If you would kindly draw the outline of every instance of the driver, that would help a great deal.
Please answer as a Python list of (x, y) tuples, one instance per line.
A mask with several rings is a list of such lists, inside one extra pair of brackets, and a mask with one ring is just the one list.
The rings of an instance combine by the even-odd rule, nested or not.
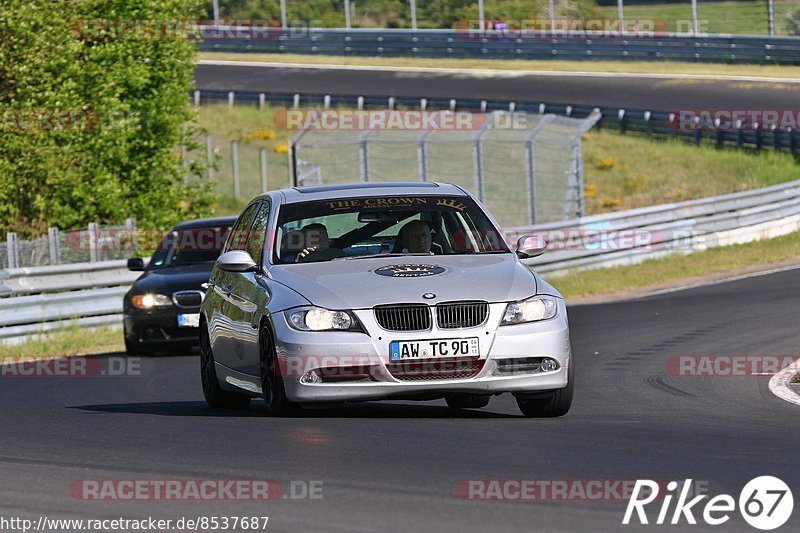
[(337, 257), (342, 257), (343, 253), (339, 250), (330, 247), (330, 240), (326, 225), (319, 223), (311, 223), (302, 228), (304, 249), (299, 252), (295, 262), (325, 261)]
[(431, 253), (432, 239), (431, 229), (427, 222), (420, 220), (414, 220), (407, 223), (403, 226), (398, 234), (398, 240), (403, 247), (402, 253)]

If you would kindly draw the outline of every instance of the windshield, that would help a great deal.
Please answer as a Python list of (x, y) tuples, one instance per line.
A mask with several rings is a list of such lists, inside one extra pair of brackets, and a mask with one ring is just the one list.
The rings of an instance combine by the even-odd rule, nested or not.
[(152, 257), (148, 268), (153, 269), (213, 262), (218, 258), (224, 245), (230, 227), (224, 226), (220, 227), (205, 227), (171, 230), (161, 241)]
[(276, 235), (274, 262), (280, 264), (354, 259), (379, 255), (447, 255), (489, 253), (506, 253), (510, 251), (501, 234), (472, 199), (462, 196), (420, 196), (390, 196), (355, 198), (343, 198), (285, 205), (280, 211)]

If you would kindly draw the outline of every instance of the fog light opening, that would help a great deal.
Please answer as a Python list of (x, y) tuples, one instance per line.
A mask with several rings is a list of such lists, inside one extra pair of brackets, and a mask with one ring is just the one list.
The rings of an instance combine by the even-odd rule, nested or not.
[(306, 373), (301, 377), (300, 382), (304, 384), (320, 383), (322, 380), (315, 370), (313, 370)]
[(557, 361), (551, 358), (543, 358), (540, 364), (540, 370), (543, 372), (549, 372), (557, 370), (560, 367)]

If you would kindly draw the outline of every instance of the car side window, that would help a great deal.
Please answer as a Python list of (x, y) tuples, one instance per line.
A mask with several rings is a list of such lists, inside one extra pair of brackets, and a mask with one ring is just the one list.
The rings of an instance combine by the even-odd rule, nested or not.
[(258, 212), (255, 217), (246, 241), (245, 249), (256, 262), (260, 264), (266, 235), (268, 219), (270, 212), (270, 206), (268, 202), (263, 202), (260, 207)]
[(249, 206), (240, 216), (232, 228), (225, 247), (225, 251), (238, 250), (243, 250), (245, 246), (248, 230), (252, 219), (259, 204), (256, 203)]

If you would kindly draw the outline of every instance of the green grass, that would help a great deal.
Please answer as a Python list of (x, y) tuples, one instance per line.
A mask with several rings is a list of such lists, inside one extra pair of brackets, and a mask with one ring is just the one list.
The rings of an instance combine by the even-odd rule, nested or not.
[(676, 139), (658, 141), (605, 130), (584, 135), (583, 152), (587, 214), (592, 214), (685, 200), (763, 187), (800, 178), (800, 167), (788, 153), (764, 152), (757, 154), (729, 149), (719, 150), (710, 145), (695, 146)]
[(637, 265), (579, 271), (557, 276), (542, 275), (555, 285), (567, 299), (584, 296), (613, 293), (633, 289), (639, 289), (698, 276), (735, 271), (744, 268), (800, 257), (800, 231), (788, 235), (772, 239), (737, 245), (733, 245), (715, 248), (687, 255), (674, 255), (661, 259), (647, 261)]
[[(761, 0), (757, 1), (715, 2), (700, 1), (697, 8), (699, 32), (710, 33), (755, 34), (764, 35), (768, 34), (767, 2)], [(692, 27), (691, 2), (681, 3), (657, 4), (632, 6), (627, 4), (624, 8), (624, 19), (655, 19), (666, 23), (665, 31), (690, 32)], [(800, 8), (800, 0), (776, 0), (774, 4), (774, 15), (776, 35), (786, 35), (785, 24), (789, 14)], [(618, 18), (617, 6), (604, 6), (598, 8), (601, 17)], [(685, 21), (681, 25), (676, 21)]]
[(488, 61), (484, 59), (428, 58), (403, 58), (336, 56), (318, 55), (245, 53), (204, 52), (198, 55), (201, 60), (245, 61), (314, 64), (328, 64), (362, 66), (376, 66), (412, 68), (435, 68), (521, 70), (568, 72), (590, 71), (595, 72), (710, 75), (777, 77), (782, 78), (800, 78), (800, 66), (718, 64), (665, 61), (570, 61), (544, 60), (538, 61), (493, 59)]
[(120, 352), (125, 350), (124, 345), (123, 334), (120, 327), (108, 327), (88, 329), (82, 329), (76, 325), (67, 329), (51, 333), (44, 337), (32, 338), (21, 344), (13, 346), (0, 346), (0, 362), (18, 358), (31, 359), (43, 359), (55, 357)]

